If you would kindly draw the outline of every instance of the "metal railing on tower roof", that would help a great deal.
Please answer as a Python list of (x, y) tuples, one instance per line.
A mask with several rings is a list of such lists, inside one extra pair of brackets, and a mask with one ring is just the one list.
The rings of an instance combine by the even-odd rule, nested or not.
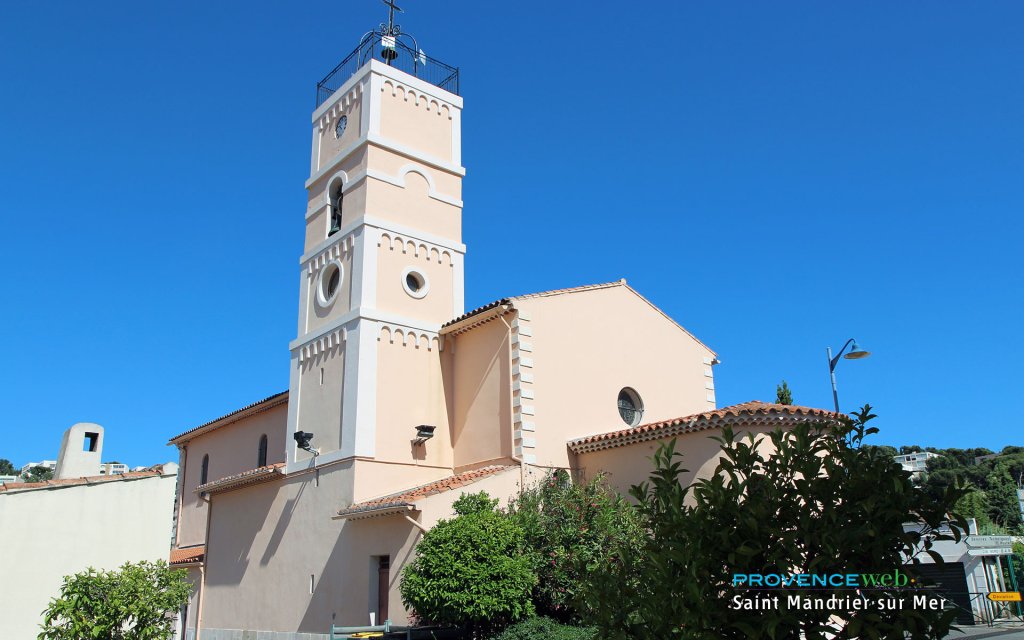
[(459, 95), (459, 69), (426, 55), (422, 50), (413, 49), (396, 38), (391, 38), (372, 31), (360, 42), (359, 46), (317, 84), (315, 109), (319, 107), (357, 71), (371, 59), (375, 59), (406, 73), (454, 94)]

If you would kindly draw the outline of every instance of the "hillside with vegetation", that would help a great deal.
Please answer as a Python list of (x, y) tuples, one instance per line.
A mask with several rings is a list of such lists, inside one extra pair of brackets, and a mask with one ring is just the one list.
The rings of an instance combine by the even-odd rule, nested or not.
[(941, 449), (932, 447), (906, 446), (898, 448), (880, 445), (879, 449), (892, 456), (923, 452), (935, 453), (941, 456), (927, 461), (927, 470), (916, 482), (931, 495), (937, 497), (958, 478), (967, 486), (968, 492), (957, 504), (958, 513), (964, 517), (977, 519), (981, 534), (1024, 534), (1024, 530), (1017, 491), (1018, 487), (1024, 486), (1024, 446), (1007, 446), (997, 453), (987, 448)]

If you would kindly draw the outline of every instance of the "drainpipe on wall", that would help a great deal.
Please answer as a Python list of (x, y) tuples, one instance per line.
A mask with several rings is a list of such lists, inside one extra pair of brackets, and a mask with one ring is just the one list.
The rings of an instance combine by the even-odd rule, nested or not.
[[(200, 640), (205, 588), (205, 557), (204, 562), (200, 563), (199, 568), (200, 573), (199, 592), (197, 600), (196, 625), (194, 640)], [(186, 631), (187, 629), (187, 619), (186, 621)]]
[(422, 533), (426, 533), (428, 530), (425, 526), (408, 515), (403, 513), (404, 518), (413, 525)]
[(196, 629), (195, 640), (201, 640), (201, 631), (203, 616), (203, 604), (204, 604), (206, 573), (205, 568), (209, 561), (210, 553), (210, 531), (212, 519), (212, 495), (207, 494), (205, 498), (207, 505), (207, 518), (204, 543), (204, 556), (203, 561), (200, 565), (200, 588), (197, 606)]

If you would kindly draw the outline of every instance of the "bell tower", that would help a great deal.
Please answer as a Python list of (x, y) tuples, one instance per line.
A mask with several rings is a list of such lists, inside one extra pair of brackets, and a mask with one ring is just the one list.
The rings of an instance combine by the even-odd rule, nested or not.
[[(319, 450), (316, 456), (289, 443), (289, 469), (349, 458), (372, 459), (403, 458), (400, 448), (391, 453), (381, 451), (381, 428), (407, 430), (413, 426), (395, 422), (438, 421), (437, 408), (414, 409), (401, 387), (441, 384), (423, 379), (440, 374), (440, 325), (463, 313), (463, 270), (465, 249), (461, 239), (462, 200), (461, 109), (458, 69), (427, 56), (415, 40), (394, 23), (395, 2), (389, 4), (389, 22), (364, 35), (356, 49), (317, 85), (316, 106), (312, 116), (312, 147), (303, 254), (300, 259), (298, 332), (290, 347), (289, 430), (314, 433), (311, 447)], [(396, 360), (381, 350), (397, 341), (411, 353)], [(390, 412), (397, 402), (410, 404), (409, 415), (397, 418)], [(390, 416), (384, 425), (382, 410)]]

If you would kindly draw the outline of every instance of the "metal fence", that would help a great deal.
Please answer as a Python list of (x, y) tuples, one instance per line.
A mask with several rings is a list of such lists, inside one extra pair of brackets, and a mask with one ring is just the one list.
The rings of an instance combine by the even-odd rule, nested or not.
[(459, 95), (459, 70), (410, 47), (396, 38), (388, 40), (375, 32), (364, 37), (359, 46), (317, 84), (316, 99), (316, 107), (320, 106), (360, 68), (371, 59), (375, 59), (452, 93)]

